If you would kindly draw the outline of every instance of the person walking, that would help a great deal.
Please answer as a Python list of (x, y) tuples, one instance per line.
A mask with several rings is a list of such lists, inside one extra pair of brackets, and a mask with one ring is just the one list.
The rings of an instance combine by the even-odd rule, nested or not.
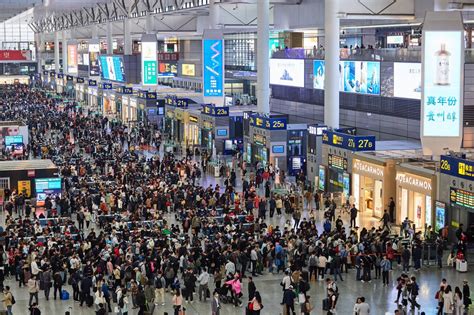
[(296, 315), (294, 304), (294, 303), (296, 296), (295, 292), (293, 290), (293, 286), (290, 285), (288, 289), (284, 290), (283, 297), (281, 304), (284, 308), (284, 314), (291, 315)]
[(470, 288), (467, 280), (464, 280), (463, 283), (462, 293), (463, 297), (464, 308), (466, 311), (468, 310), (470, 305), (472, 302), (470, 296)]
[(12, 310), (14, 302), (14, 298), (10, 290), (10, 288), (9, 286), (5, 286), (4, 291), (3, 289), (4, 296), (3, 300), (2, 300), (6, 309), (7, 315), (13, 315)]
[(260, 293), (257, 291), (256, 291), (253, 297), (249, 302), (248, 304), (248, 308), (250, 315), (259, 315), (261, 310), (263, 309), (262, 299)]
[(213, 295), (211, 306), (211, 315), (220, 315), (220, 310), (221, 306), (220, 304), (219, 295), (217, 291), (215, 291)]
[(155, 303), (157, 306), (160, 301), (163, 307), (165, 304), (165, 291), (166, 281), (161, 271), (159, 271), (154, 281), (155, 289)]
[(354, 204), (353, 204), (350, 210), (350, 228), (356, 227), (356, 223), (357, 213), (358, 211)]
[(201, 274), (198, 276), (197, 280), (199, 285), (198, 287), (199, 301), (203, 301), (203, 299), (205, 303), (207, 299), (207, 291), (209, 290), (208, 285), (210, 277), (208, 271), (207, 273), (207, 269), (204, 267)]
[(39, 283), (36, 278), (36, 276), (32, 276), (28, 281), (27, 286), (28, 286), (29, 298), (29, 304), (27, 305), (31, 306), (33, 298), (35, 298), (35, 301), (37, 305), (38, 303), (38, 297), (39, 287)]
[(43, 285), (44, 294), (47, 301), (49, 300), (50, 291), (52, 286), (52, 280), (51, 269), (48, 267), (46, 267), (44, 271), (41, 275), (41, 278)]
[(306, 295), (305, 294), (305, 299), (304, 303), (301, 304), (301, 314), (304, 315), (310, 315), (312, 310), (314, 309), (314, 307), (310, 302), (310, 296)]
[[(183, 299), (181, 295), (180, 289), (176, 289), (174, 294), (172, 298), (172, 303), (174, 311), (174, 315), (179, 315), (179, 313), (182, 307), (183, 301)], [(219, 313), (215, 314), (218, 315)]]
[(447, 285), (447, 286), (444, 292), (443, 297), (444, 302), (443, 309), (444, 315), (453, 314), (454, 308), (454, 298), (452, 290), (450, 285)]
[(382, 275), (383, 285), (387, 285), (388, 287), (389, 281), (389, 272), (391, 269), (391, 261), (387, 259), (387, 257), (388, 256), (384, 255), (383, 258), (380, 263), (380, 267), (382, 272)]
[(462, 293), (459, 287), (457, 286), (455, 287), (454, 296), (454, 314), (457, 315), (462, 315), (464, 314), (463, 309), (464, 308), (463, 301)]
[(62, 287), (63, 283), (63, 279), (61, 273), (58, 271), (56, 271), (53, 276), (53, 280), (54, 282), (53, 287), (54, 285), (54, 290), (53, 294), (54, 296), (54, 300), (56, 300), (59, 293), (59, 298), (61, 298)]

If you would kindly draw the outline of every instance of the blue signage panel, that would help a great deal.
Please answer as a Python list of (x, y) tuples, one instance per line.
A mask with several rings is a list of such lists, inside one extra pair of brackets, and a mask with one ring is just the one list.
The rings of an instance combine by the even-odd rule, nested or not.
[(111, 90), (112, 88), (112, 84), (110, 83), (102, 83), (101, 86), (102, 89), (105, 90)]
[(97, 86), (97, 81), (95, 80), (88, 80), (88, 85), (91, 86)]
[(165, 105), (178, 107), (187, 108), (189, 104), (189, 99), (182, 98), (178, 98), (174, 95), (169, 95), (165, 97)]
[(213, 104), (203, 104), (202, 113), (206, 115), (218, 117), (222, 117), (229, 116), (229, 107), (217, 107)]
[(375, 136), (356, 136), (343, 133), (335, 132), (326, 130), (323, 131), (322, 140), (323, 144), (331, 145), (332, 146), (353, 151), (375, 151), (375, 145), (376, 141)]
[(84, 78), (78, 77), (76, 79), (77, 84), (78, 83), (84, 83), (85, 82)]
[(50, 77), (53, 77), (54, 79), (55, 75), (55, 73), (56, 72), (52, 71), (49, 73)]
[(63, 79), (64, 78), (64, 74), (62, 73), (58, 73), (57, 76), (58, 79)]
[(474, 180), (474, 161), (467, 160), (455, 157), (442, 155), (441, 157), (440, 164), (441, 173), (458, 177), (463, 179), (470, 180)]
[(203, 89), (205, 97), (221, 97), (224, 95), (223, 64), (223, 40), (209, 39), (203, 39), (203, 47), (204, 51), (203, 56)]
[(251, 126), (269, 130), (286, 130), (287, 126), (287, 119), (283, 117), (275, 118), (271, 118), (263, 116), (261, 116), (258, 114), (253, 114), (252, 116), (251, 114), (249, 121)]
[(72, 81), (73, 80), (73, 76), (67, 75), (66, 77), (67, 81)]

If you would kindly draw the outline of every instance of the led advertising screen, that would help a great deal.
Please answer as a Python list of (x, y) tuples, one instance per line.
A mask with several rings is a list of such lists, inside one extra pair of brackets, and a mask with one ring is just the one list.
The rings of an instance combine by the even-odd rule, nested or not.
[(37, 197), (37, 206), (44, 206), (45, 199), (49, 196), (56, 196), (56, 195), (60, 196), (62, 189), (62, 185), (61, 178), (44, 178), (40, 179), (35, 179), (35, 189)]
[(456, 137), (460, 136), (460, 127), (461, 93), (462, 89), (461, 85), (462, 57), (463, 52), (461, 43), (463, 42), (462, 33), (458, 31), (428, 31), (424, 33), (425, 39), (425, 43), (423, 61), (424, 83), (423, 105), (423, 136), (434, 137)]
[(284, 146), (282, 145), (273, 145), (272, 148), (272, 153), (277, 154), (283, 154), (284, 152)]
[(159, 62), (158, 76), (161, 77), (172, 77), (176, 76), (178, 72), (177, 69), (177, 64), (175, 63), (169, 63)]
[(67, 45), (67, 70), (69, 74), (77, 74), (78, 70), (78, 62), (77, 45), (75, 44), (69, 44), (71, 45)]
[[(339, 89), (342, 92), (357, 93), (363, 94), (378, 95), (380, 94), (380, 62), (350, 61), (341, 61), (339, 67), (341, 72), (339, 84)], [(313, 60), (313, 88), (318, 89), (324, 89), (325, 63), (323, 60)], [(303, 65), (303, 71), (304, 69), (304, 63)]]
[(435, 214), (436, 218), (435, 227), (435, 232), (437, 232), (445, 226), (445, 220), (446, 204), (442, 202), (438, 201), (436, 201), (435, 206)]
[(182, 75), (187, 76), (195, 76), (195, 64), (182, 64)]
[(404, 43), (404, 39), (403, 35), (395, 35), (391, 36), (387, 36), (387, 44), (390, 45), (402, 45)]
[(217, 129), (217, 136), (222, 137), (228, 136), (227, 135), (227, 129)]
[(158, 81), (157, 80), (157, 67), (158, 63), (157, 58), (157, 45), (156, 41), (152, 42), (142, 42), (142, 49), (141, 53), (142, 59), (142, 85), (157, 85)]
[(99, 53), (95, 52), (90, 52), (89, 55), (89, 64), (90, 62), (89, 70), (90, 76), (99, 76), (100, 74), (99, 56)]
[(421, 63), (394, 63), (394, 89), (393, 96), (395, 97), (415, 99), (421, 99)]
[(319, 166), (318, 179), (318, 190), (321, 191), (325, 191), (326, 175), (326, 170), (325, 166), (321, 165)]
[(125, 82), (125, 72), (123, 58), (116, 56), (100, 56), (99, 61), (100, 59), (101, 76), (103, 79), (108, 80), (120, 82)]
[(270, 84), (275, 85), (279, 85), (297, 87), (304, 88), (304, 60), (300, 59), (270, 59)]
[(205, 97), (222, 97), (224, 94), (224, 60), (223, 55), (224, 51), (223, 47), (224, 43), (223, 40), (217, 39), (203, 39), (203, 92)]
[(5, 139), (5, 144), (7, 147), (12, 145), (13, 144), (22, 144), (23, 142), (23, 136), (21, 135), (17, 135), (15, 136), (6, 136)]

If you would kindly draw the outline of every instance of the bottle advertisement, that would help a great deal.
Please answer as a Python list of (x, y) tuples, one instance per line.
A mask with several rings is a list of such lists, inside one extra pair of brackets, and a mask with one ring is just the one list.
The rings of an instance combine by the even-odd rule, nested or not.
[(425, 39), (424, 59), (423, 68), (424, 73), (423, 120), (423, 135), (437, 137), (458, 137), (460, 134), (461, 89), (462, 61), (462, 33), (455, 31), (430, 31), (424, 33)]

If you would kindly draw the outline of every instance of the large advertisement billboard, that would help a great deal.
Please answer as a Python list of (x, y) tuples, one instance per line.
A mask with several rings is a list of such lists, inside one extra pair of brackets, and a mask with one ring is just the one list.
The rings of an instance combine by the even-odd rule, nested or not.
[[(339, 65), (340, 76), (339, 83), (339, 90), (343, 92), (365, 94), (376, 95), (380, 94), (380, 62), (354, 61), (341, 61)], [(313, 60), (313, 88), (318, 89), (324, 89), (325, 63), (323, 60)]]
[(393, 80), (394, 84), (393, 95), (395, 97), (415, 99), (421, 99), (421, 63), (394, 63), (394, 75)]
[(125, 72), (123, 58), (118, 56), (100, 56), (101, 77), (106, 80), (121, 82), (125, 82)]
[(459, 137), (461, 130), (460, 126), (462, 81), (461, 75), (462, 67), (462, 54), (464, 54), (461, 43), (463, 43), (462, 32), (456, 31), (428, 31), (424, 33), (424, 53), (423, 70), (424, 74), (423, 115), (423, 125), (422, 132), (423, 136), (434, 137)]
[(224, 82), (223, 75), (224, 77), (223, 64), (224, 61), (223, 56), (223, 40), (217, 39), (204, 39), (203, 42), (203, 83), (204, 97), (222, 97), (224, 94)]
[(142, 85), (157, 85), (157, 73), (158, 69), (157, 52), (157, 44), (156, 40), (151, 42), (142, 42)]
[(270, 84), (275, 85), (279, 85), (297, 87), (304, 88), (304, 60), (300, 59), (270, 59)]
[(78, 72), (78, 64), (77, 45), (75, 44), (68, 44), (67, 47), (67, 70), (69, 74), (77, 74)]

